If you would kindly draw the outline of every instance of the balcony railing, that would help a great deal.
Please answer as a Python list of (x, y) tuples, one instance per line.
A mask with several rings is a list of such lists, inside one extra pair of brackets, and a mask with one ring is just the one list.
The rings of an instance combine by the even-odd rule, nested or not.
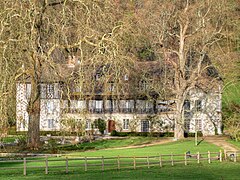
[(123, 113), (133, 113), (134, 111), (134, 109), (132, 108), (120, 108), (120, 112)]
[[(133, 108), (122, 108), (118, 109), (108, 108), (102, 109), (104, 108), (91, 108), (87, 110), (85, 107), (85, 109), (75, 108), (63, 108), (61, 109), (62, 113), (80, 113), (88, 111), (90, 113), (94, 113), (98, 114), (105, 113), (131, 113), (148, 114), (152, 114), (156, 112), (154, 108), (135, 109)], [(166, 112), (171, 111), (170, 109), (157, 109), (157, 112)]]

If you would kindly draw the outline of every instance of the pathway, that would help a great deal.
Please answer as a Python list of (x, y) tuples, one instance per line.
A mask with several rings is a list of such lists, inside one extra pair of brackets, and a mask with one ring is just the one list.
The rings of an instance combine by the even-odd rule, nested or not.
[(227, 151), (239, 151), (239, 149), (235, 146), (232, 144), (226, 141), (228, 137), (222, 136), (207, 136), (209, 137), (205, 137), (204, 140), (208, 142), (216, 145), (222, 148)]

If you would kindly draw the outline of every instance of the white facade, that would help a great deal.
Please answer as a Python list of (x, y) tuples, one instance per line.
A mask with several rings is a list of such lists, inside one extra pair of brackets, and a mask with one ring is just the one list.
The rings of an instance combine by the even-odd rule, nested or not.
[[(64, 100), (60, 100), (58, 93), (59, 86), (56, 82), (50, 85), (46, 84), (42, 85), (41, 103), (40, 118), (40, 131), (59, 131), (67, 125), (62, 125), (61, 120), (69, 118), (77, 120), (81, 120), (86, 123), (86, 130), (92, 129), (91, 122), (93, 125), (94, 120), (99, 119), (103, 119), (107, 121), (107, 127), (109, 121), (114, 121), (115, 130), (125, 132), (136, 131), (140, 132), (153, 131), (161, 132), (166, 131), (173, 131), (175, 115), (174, 108), (170, 105), (174, 104), (174, 100), (168, 101), (163, 101), (159, 100), (154, 103), (154, 102), (146, 100), (99, 100), (70, 100), (72, 101)], [(213, 92), (208, 94), (195, 90), (190, 92), (188, 99), (188, 101), (185, 106), (185, 130), (189, 132), (202, 131), (204, 135), (212, 135), (216, 133), (221, 134), (221, 93), (217, 92)], [(17, 102), (16, 106), (17, 112), (17, 131), (27, 131), (28, 127), (27, 127), (29, 118), (27, 111), (28, 99), (30, 95), (31, 84), (17, 83)], [(110, 132), (108, 126), (106, 132), (106, 133)]]

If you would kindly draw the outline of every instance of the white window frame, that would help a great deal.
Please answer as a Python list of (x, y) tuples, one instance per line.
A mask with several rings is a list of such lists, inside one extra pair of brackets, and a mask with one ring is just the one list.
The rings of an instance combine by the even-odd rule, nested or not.
[(86, 120), (85, 130), (91, 130), (92, 128), (91, 124), (91, 120), (87, 119), (89, 120)]
[(123, 119), (123, 130), (129, 130), (129, 119)]
[(48, 129), (53, 129), (54, 127), (54, 119), (47, 119), (48, 125)]
[[(150, 130), (150, 122), (147, 120), (142, 120), (141, 123), (141, 132), (149, 132)], [(148, 131), (143, 131), (144, 128), (145, 130), (144, 126), (144, 122), (148, 122), (146, 124), (148, 125), (147, 130)]]

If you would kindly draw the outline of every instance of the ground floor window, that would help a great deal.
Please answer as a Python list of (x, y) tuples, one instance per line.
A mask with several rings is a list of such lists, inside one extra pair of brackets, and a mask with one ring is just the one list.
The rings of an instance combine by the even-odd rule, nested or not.
[(195, 129), (198, 131), (202, 131), (202, 119), (195, 119)]
[(91, 122), (92, 121), (88, 120), (86, 122), (86, 130), (90, 130), (91, 128)]
[(129, 119), (123, 119), (123, 128), (124, 130), (128, 130), (129, 128)]
[(48, 119), (48, 128), (50, 129), (54, 127), (54, 119)]
[(189, 131), (190, 129), (190, 119), (185, 119), (184, 124), (184, 129), (185, 131)]
[(141, 123), (141, 132), (149, 132), (149, 121), (147, 120), (142, 120)]

